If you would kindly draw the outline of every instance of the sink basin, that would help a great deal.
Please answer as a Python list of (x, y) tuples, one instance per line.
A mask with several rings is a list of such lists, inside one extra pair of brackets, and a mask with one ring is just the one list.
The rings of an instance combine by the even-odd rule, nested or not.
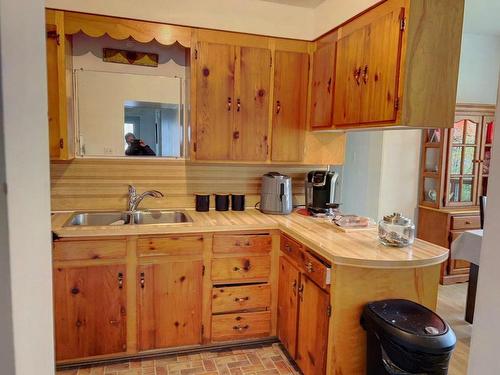
[(152, 210), (148, 211), (138, 211), (133, 214), (133, 224), (171, 224), (188, 223), (193, 221), (186, 213), (179, 211), (169, 211)]
[(75, 213), (64, 225), (65, 227), (70, 226), (99, 226), (116, 225), (120, 225), (129, 224), (130, 220), (130, 216), (126, 213), (120, 212), (83, 212), (81, 213)]
[(64, 227), (73, 226), (100, 226), (121, 225), (136, 224), (140, 225), (155, 224), (170, 224), (189, 223), (193, 221), (187, 214), (181, 211), (173, 211), (152, 210), (148, 211), (137, 211), (132, 214), (125, 212), (85, 212), (75, 213), (64, 225)]

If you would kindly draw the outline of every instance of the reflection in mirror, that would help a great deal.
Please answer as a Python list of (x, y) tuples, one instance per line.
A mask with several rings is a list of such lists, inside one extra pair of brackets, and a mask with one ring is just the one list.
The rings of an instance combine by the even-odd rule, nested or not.
[(74, 76), (76, 98), (75, 102), (78, 121), (78, 136), (80, 156), (159, 156), (175, 158), (182, 158), (184, 147), (183, 111), (181, 98), (183, 82), (181, 78), (84, 70), (76, 70)]

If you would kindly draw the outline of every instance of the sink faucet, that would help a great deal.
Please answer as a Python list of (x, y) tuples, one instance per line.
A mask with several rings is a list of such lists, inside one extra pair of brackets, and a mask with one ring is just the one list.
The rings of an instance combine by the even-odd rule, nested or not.
[(128, 209), (130, 212), (134, 212), (145, 197), (148, 196), (155, 198), (160, 198), (165, 196), (160, 191), (154, 190), (146, 191), (141, 194), (138, 195), (136, 189), (133, 185), (129, 185), (128, 190)]

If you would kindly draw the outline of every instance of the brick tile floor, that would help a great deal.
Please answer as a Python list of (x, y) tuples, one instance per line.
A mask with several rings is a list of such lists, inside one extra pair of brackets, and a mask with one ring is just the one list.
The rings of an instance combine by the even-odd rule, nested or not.
[(161, 357), (145, 360), (140, 360), (101, 366), (85, 367), (77, 369), (57, 371), (57, 375), (295, 375), (299, 374), (289, 362), (277, 343), (272, 345), (260, 346), (253, 348), (243, 348), (221, 351), (208, 351), (195, 354)]

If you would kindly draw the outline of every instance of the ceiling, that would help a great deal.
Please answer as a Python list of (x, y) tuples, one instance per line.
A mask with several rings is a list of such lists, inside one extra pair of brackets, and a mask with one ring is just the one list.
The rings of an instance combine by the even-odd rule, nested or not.
[(260, 0), (270, 2), (283, 4), (292, 6), (296, 6), (306, 8), (315, 8), (321, 3), (325, 1), (326, 0)]
[(500, 11), (500, 0), (466, 0), (464, 22), (464, 32), (469, 33), (484, 34), (488, 34), (500, 36), (500, 23), (499, 19)]

